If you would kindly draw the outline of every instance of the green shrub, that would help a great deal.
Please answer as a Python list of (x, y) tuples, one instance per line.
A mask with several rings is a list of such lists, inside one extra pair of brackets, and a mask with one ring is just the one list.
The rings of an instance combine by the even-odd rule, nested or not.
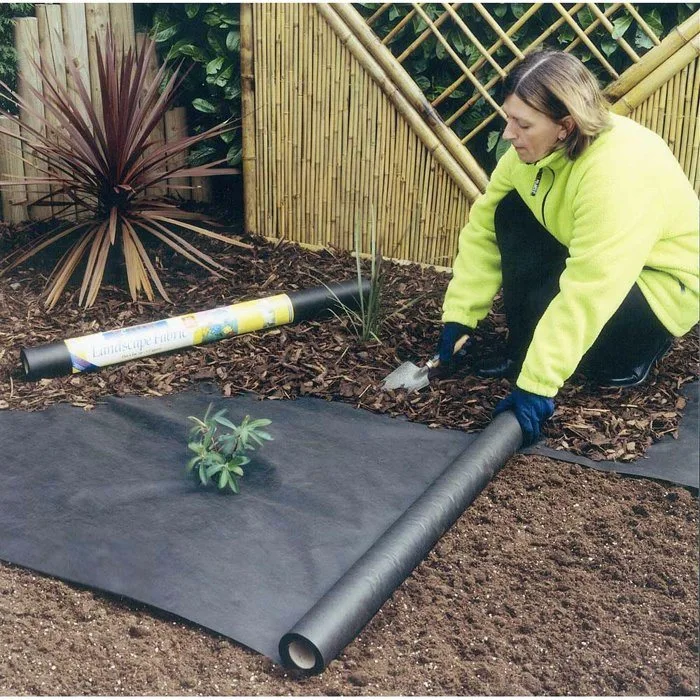
[[(134, 4), (137, 24), (152, 35), (164, 60), (185, 59), (192, 67), (183, 85), (180, 97), (182, 104), (188, 108), (188, 122), (191, 133), (201, 133), (224, 120), (240, 121), (241, 112), (240, 47), (240, 7), (236, 4), (160, 4)], [(235, 130), (198, 144), (190, 153), (190, 164), (195, 165), (214, 159), (226, 158), (231, 166), (239, 165), (242, 158), (241, 131)]]
[[(12, 89), (16, 89), (17, 65), (17, 56), (14, 44), (14, 26), (13, 19), (19, 17), (34, 16), (34, 3), (0, 3), (0, 80)], [(15, 114), (17, 113), (17, 107), (10, 101), (0, 96), (0, 107), (6, 111)]]
[[(192, 416), (188, 418), (196, 424), (190, 429), (190, 437), (199, 437), (199, 440), (188, 443), (188, 449), (196, 454), (187, 462), (187, 471), (197, 475), (202, 486), (207, 486), (212, 482), (221, 490), (229, 489), (234, 493), (240, 493), (239, 479), (244, 476), (243, 466), (251, 461), (245, 452), (252, 451), (264, 441), (273, 440), (272, 435), (260, 429), (267, 426), (272, 422), (267, 419), (252, 420), (247, 415), (239, 427), (226, 418), (227, 409), (222, 409), (211, 415), (213, 404), (209, 404), (203, 419)], [(227, 427), (231, 432), (224, 432)]]

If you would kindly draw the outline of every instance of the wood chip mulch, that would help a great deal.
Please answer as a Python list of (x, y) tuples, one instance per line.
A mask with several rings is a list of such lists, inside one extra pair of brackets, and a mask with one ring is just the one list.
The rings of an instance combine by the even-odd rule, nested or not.
[[(94, 373), (25, 382), (18, 359), (21, 348), (99, 332), (353, 278), (356, 264), (351, 254), (330, 249), (313, 252), (292, 244), (246, 239), (254, 248), (246, 250), (216, 242), (205, 242), (204, 247), (231, 271), (227, 278), (216, 278), (165, 249), (158, 252), (156, 263), (173, 304), (161, 300), (132, 302), (118, 268), (109, 272), (95, 306), (87, 310), (77, 307), (78, 279), (52, 311), (45, 311), (40, 297), (53, 261), (46, 255), (0, 278), (0, 409), (39, 410), (63, 401), (90, 410), (107, 396), (164, 395), (187, 389), (202, 381), (215, 382), (226, 396), (249, 390), (269, 399), (292, 399), (304, 395), (345, 402), (375, 412), (398, 416), (437, 427), (479, 431), (489, 422), (494, 405), (512, 389), (507, 380), (482, 380), (469, 374), (469, 364), (453, 378), (433, 382), (419, 393), (382, 391), (382, 379), (406, 359), (420, 364), (434, 354), (440, 331), (440, 307), (449, 278), (446, 273), (414, 265), (384, 263), (382, 305), (384, 318), (379, 341), (358, 341), (347, 318), (330, 318), (281, 327), (113, 366)], [(676, 436), (686, 402), (681, 389), (699, 377), (697, 329), (680, 339), (643, 385), (628, 389), (600, 388), (575, 375), (558, 394), (556, 411), (546, 428), (547, 446), (569, 450), (596, 460), (631, 461), (641, 456), (652, 443), (667, 435)], [(475, 335), (479, 354), (492, 355), (502, 348), (507, 328), (499, 301)], [(0, 230), (0, 260), (25, 236), (6, 226)]]

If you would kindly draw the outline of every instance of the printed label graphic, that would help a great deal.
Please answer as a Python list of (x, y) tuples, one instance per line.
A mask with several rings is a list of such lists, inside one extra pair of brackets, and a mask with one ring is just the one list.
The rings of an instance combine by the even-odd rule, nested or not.
[(64, 340), (71, 355), (74, 373), (185, 347), (207, 343), (233, 336), (293, 322), (293, 306), (286, 293), (263, 299), (245, 302), (122, 329)]

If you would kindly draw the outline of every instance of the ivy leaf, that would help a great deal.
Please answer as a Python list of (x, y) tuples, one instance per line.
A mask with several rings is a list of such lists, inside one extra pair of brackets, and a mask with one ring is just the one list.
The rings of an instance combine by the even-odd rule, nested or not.
[(506, 14), (509, 6), (506, 4), (498, 4), (494, 6), (494, 14), (499, 18), (503, 18)]
[(610, 37), (606, 37), (601, 40), (600, 47), (606, 57), (611, 56), (619, 47), (616, 41), (615, 41)]
[(195, 18), (198, 13), (200, 8), (200, 4), (187, 4), (186, 9), (186, 14), (189, 20)]
[(642, 13), (642, 17), (651, 30), (656, 34), (657, 38), (663, 36), (664, 32), (664, 29), (660, 14), (657, 8), (655, 8), (650, 11)]
[(234, 145), (228, 150), (227, 155), (227, 160), (230, 166), (235, 166), (239, 165), (242, 161), (242, 148), (238, 146)]
[(154, 41), (157, 43), (162, 43), (170, 39), (177, 34), (180, 28), (180, 23), (176, 22), (165, 27), (159, 29), (154, 35)]
[(226, 48), (231, 52), (235, 52), (239, 51), (240, 47), (240, 32), (236, 30), (232, 30), (227, 34), (226, 41)]
[(625, 15), (615, 19), (613, 22), (613, 27), (612, 38), (616, 40), (622, 37), (631, 25), (632, 21), (632, 17), (629, 15)]
[(643, 49), (650, 49), (654, 47), (654, 44), (651, 38), (639, 27), (637, 27), (634, 43), (636, 48)]
[(217, 112), (215, 105), (203, 98), (197, 98), (192, 101), (192, 106), (198, 111), (211, 114)]
[(223, 56), (219, 56), (209, 62), (206, 66), (206, 71), (207, 75), (213, 75), (219, 72), (224, 63), (225, 60)]

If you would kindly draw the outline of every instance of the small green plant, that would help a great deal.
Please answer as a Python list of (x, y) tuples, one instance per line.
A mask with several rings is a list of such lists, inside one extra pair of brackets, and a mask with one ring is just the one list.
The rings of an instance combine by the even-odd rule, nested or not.
[(272, 422), (267, 419), (252, 420), (246, 415), (239, 427), (225, 417), (227, 410), (222, 409), (211, 415), (213, 404), (209, 404), (203, 418), (189, 417), (195, 424), (190, 431), (190, 438), (199, 438), (188, 443), (188, 449), (196, 454), (187, 462), (187, 471), (197, 474), (202, 486), (207, 486), (214, 482), (220, 490), (230, 489), (233, 493), (240, 493), (239, 479), (244, 476), (243, 466), (251, 461), (245, 452), (253, 451), (256, 445), (261, 446), (264, 441), (273, 440), (272, 436), (262, 429)]

